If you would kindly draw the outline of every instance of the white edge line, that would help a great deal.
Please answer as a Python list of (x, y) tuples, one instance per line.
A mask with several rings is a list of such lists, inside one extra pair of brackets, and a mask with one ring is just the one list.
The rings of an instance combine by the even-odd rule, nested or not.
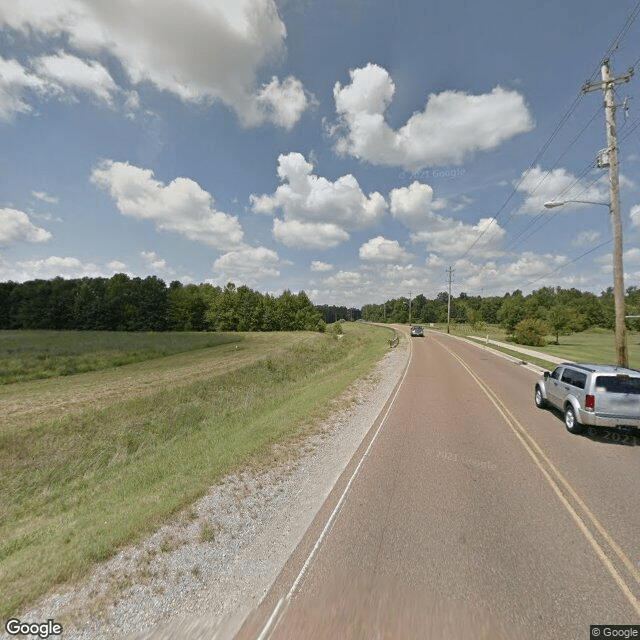
[(346, 498), (348, 492), (379, 434), (384, 426), (399, 393), (402, 387), (410, 366), (412, 358), (412, 343), (409, 339), (410, 354), (404, 373), (380, 424), (347, 484), (339, 500), (331, 514), (303, 566), (286, 596), (281, 598), (259, 636), (257, 640), (265, 640), (270, 632), (275, 619), (279, 619), (283, 603), (286, 608), (306, 573), (309, 567), (336, 519)]
[(273, 622), (280, 610), (284, 602), (284, 598), (281, 598), (276, 606), (273, 611), (270, 617), (258, 638), (258, 640), (265, 640), (267, 632), (268, 633)]

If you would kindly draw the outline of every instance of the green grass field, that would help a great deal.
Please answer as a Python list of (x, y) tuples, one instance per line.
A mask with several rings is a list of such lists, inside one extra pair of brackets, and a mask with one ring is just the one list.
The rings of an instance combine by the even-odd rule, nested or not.
[[(96, 562), (107, 559), (124, 546), (142, 539), (173, 515), (194, 502), (225, 475), (249, 466), (263, 468), (296, 454), (298, 443), (314, 429), (352, 382), (368, 373), (389, 348), (390, 330), (356, 323), (345, 324), (345, 335), (309, 333), (231, 334), (214, 346), (202, 346), (191, 351), (82, 374), (6, 384), (0, 388), (0, 478), (4, 494), (0, 509), (0, 618), (12, 617), (58, 584), (82, 578)], [(77, 347), (74, 358), (90, 352), (119, 351), (106, 349), (102, 336), (96, 336), (99, 349), (86, 334), (84, 347)], [(68, 349), (68, 335), (60, 334), (61, 347), (56, 347), (57, 335), (48, 331), (46, 349), (55, 353)], [(136, 352), (135, 338), (147, 339), (134, 334), (123, 351)], [(35, 356), (31, 350), (24, 350), (26, 360)], [(176, 334), (166, 334), (169, 344)]]
[(185, 332), (165, 333), (138, 333), (95, 331), (20, 331), (0, 331), (0, 384), (7, 384), (20, 381), (47, 378), (103, 369), (166, 356), (178, 353), (242, 340), (242, 334), (196, 333)]
[[(525, 347), (541, 353), (541, 366), (555, 367), (552, 363), (544, 363), (544, 354), (576, 362), (611, 363), (616, 363), (615, 337), (613, 331), (598, 328), (594, 328), (586, 331), (560, 337), (558, 345), (554, 344), (556, 336), (547, 336), (547, 344), (542, 347)], [(481, 329), (472, 329), (468, 324), (451, 325), (451, 334), (465, 336), (474, 335), (484, 338), (488, 335), (490, 339), (504, 342), (508, 342), (505, 330), (495, 325), (488, 325)], [(634, 368), (640, 368), (640, 333), (628, 330), (627, 336), (629, 365)], [(438, 324), (435, 328), (446, 331), (446, 325)], [(510, 355), (521, 356), (515, 351), (511, 351)], [(533, 358), (524, 358), (533, 362)], [(522, 346), (514, 343), (514, 347)]]

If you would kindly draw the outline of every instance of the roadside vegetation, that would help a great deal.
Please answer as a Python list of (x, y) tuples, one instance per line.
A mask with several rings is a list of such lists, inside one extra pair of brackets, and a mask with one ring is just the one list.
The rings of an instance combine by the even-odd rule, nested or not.
[[(247, 333), (235, 344), (229, 342), (104, 371), (6, 385), (0, 389), (0, 479), (4, 491), (0, 510), (0, 617), (6, 619), (15, 615), (58, 584), (82, 578), (95, 563), (107, 559), (124, 546), (139, 541), (179, 511), (189, 506), (226, 475), (247, 467), (266, 468), (297, 454), (297, 446), (330, 412), (334, 403), (355, 380), (367, 374), (388, 349), (389, 330), (359, 323), (345, 323), (339, 332)], [(47, 336), (54, 351), (56, 336)], [(108, 385), (114, 385), (115, 394), (106, 393)], [(59, 334), (62, 344), (69, 337)], [(203, 531), (204, 540), (213, 533)]]
[(167, 356), (178, 353), (242, 341), (242, 334), (200, 333), (187, 332), (147, 333), (76, 331), (23, 330), (0, 331), (0, 385), (29, 380), (42, 379), (104, 369)]
[[(569, 335), (562, 338), (559, 344), (555, 344), (555, 337), (551, 335), (545, 335), (544, 346), (527, 346), (526, 348), (540, 353), (540, 359), (530, 356), (525, 356), (514, 349), (504, 348), (492, 345), (490, 341), (495, 341), (507, 343), (512, 342), (515, 347), (520, 346), (512, 340), (507, 330), (499, 325), (483, 325), (480, 329), (467, 324), (452, 323), (449, 328), (451, 334), (466, 337), (476, 337), (479, 344), (488, 344), (492, 348), (543, 367), (553, 369), (556, 365), (548, 360), (544, 360), (544, 355), (549, 355), (569, 361), (580, 362), (589, 362), (605, 364), (615, 362), (615, 337), (613, 331), (596, 327)], [(640, 331), (628, 331), (629, 366), (640, 369)], [(447, 323), (434, 323), (431, 328), (447, 332)]]
[[(441, 292), (432, 301), (421, 294), (413, 297), (410, 305), (407, 297), (389, 300), (382, 304), (366, 305), (362, 308), (362, 318), (369, 321), (407, 324), (410, 322), (427, 326), (446, 326), (449, 308), (449, 331), (463, 333), (526, 346), (565, 359), (584, 362), (611, 363), (617, 361), (614, 343), (615, 307), (613, 291), (610, 287), (598, 296), (593, 293), (557, 287), (543, 287), (526, 296), (519, 290), (500, 296), (480, 297), (461, 293), (449, 301), (448, 293)], [(627, 288), (625, 299), (627, 316), (633, 316), (627, 320), (629, 361), (632, 367), (640, 367), (639, 339), (640, 325), (640, 289), (632, 286)]]
[[(450, 300), (450, 321), (457, 324), (469, 324), (478, 332), (486, 325), (499, 325), (505, 329), (510, 340), (524, 344), (533, 341), (540, 335), (547, 341), (560, 342), (564, 336), (594, 328), (613, 330), (615, 322), (615, 307), (612, 287), (598, 295), (588, 292), (582, 292), (576, 289), (563, 289), (559, 287), (544, 287), (525, 296), (520, 290), (500, 296), (480, 297), (462, 293)], [(408, 324), (410, 311), (412, 322), (424, 325), (447, 322), (448, 294), (443, 292), (431, 300), (420, 294), (411, 299), (411, 306), (407, 298), (392, 299), (383, 304), (365, 305), (362, 309), (362, 319), (370, 321)], [(629, 287), (626, 293), (627, 315), (640, 315), (640, 289)], [(640, 319), (628, 320), (629, 329), (640, 330)]]
[(97, 330), (120, 331), (277, 331), (305, 330), (324, 331), (325, 323), (319, 310), (315, 308), (304, 291), (294, 294), (287, 290), (277, 297), (255, 291), (244, 285), (239, 287), (230, 281), (224, 288), (205, 283), (184, 285), (178, 281), (172, 281), (168, 287), (162, 279), (152, 276), (142, 279), (138, 277), (133, 278), (121, 273), (108, 278), (98, 278), (35, 280), (22, 283), (10, 282), (0, 283), (0, 329)]

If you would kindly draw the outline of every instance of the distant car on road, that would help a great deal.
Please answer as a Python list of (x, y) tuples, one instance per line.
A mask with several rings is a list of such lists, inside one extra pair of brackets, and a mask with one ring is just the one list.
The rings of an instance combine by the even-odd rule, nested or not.
[(563, 412), (566, 429), (572, 433), (581, 433), (585, 425), (597, 427), (606, 427), (627, 431), (640, 428), (640, 371), (611, 365), (562, 363), (551, 373), (547, 371), (535, 384), (534, 400), (537, 408), (543, 408), (549, 405)]
[(411, 336), (416, 337), (423, 337), (424, 335), (423, 327), (419, 325), (415, 325), (411, 327)]

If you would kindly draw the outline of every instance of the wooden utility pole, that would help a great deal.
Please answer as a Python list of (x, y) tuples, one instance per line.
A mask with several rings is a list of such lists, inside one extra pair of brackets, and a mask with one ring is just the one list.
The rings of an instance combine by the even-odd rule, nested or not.
[(604, 97), (609, 168), (610, 198), (609, 205), (612, 225), (614, 246), (613, 255), (614, 293), (615, 307), (615, 336), (617, 359), (617, 365), (628, 367), (627, 335), (626, 337), (624, 287), (622, 226), (620, 212), (618, 146), (615, 116), (614, 86), (624, 82), (628, 82), (633, 74), (633, 67), (624, 76), (612, 77), (609, 61), (605, 60), (601, 67), (602, 82), (586, 83), (583, 89), (583, 93), (600, 89), (604, 92)]
[(451, 295), (451, 287), (452, 283), (453, 271), (454, 271), (451, 266), (447, 269), (448, 277), (448, 299), (447, 322), (447, 333), (450, 333), (450, 317)]

